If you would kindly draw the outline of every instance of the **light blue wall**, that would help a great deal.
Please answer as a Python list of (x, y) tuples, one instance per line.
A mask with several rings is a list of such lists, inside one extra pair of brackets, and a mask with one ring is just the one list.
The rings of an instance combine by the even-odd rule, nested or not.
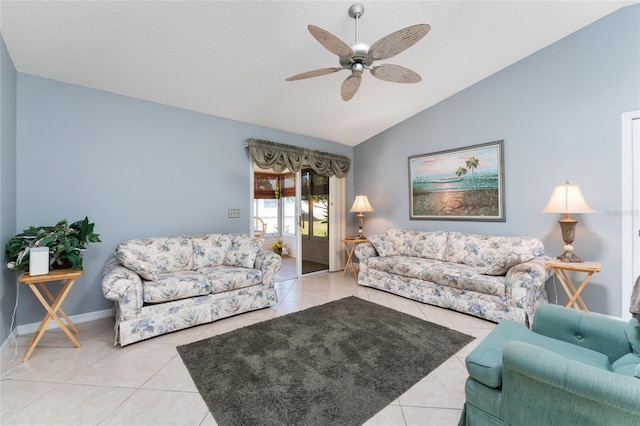
[[(211, 232), (249, 232), (251, 193), (249, 155), (243, 143), (251, 137), (264, 139), (352, 156), (352, 147), (147, 102), (18, 73), (17, 126), (18, 130), (17, 193), (17, 226), (20, 230), (32, 225), (50, 225), (65, 217), (71, 222), (87, 216), (96, 224), (95, 231), (101, 235), (102, 243), (90, 245), (84, 256), (85, 274), (68, 297), (64, 309), (70, 315), (92, 312), (110, 308), (111, 303), (103, 298), (100, 287), (101, 269), (119, 242), (132, 238)], [(18, 309), (18, 325), (41, 321), (42, 310), (32, 295), (22, 295)], [(231, 208), (241, 209), (241, 219), (229, 219), (226, 212)], [(351, 195), (352, 180), (349, 176), (348, 188)]]
[(8, 53), (3, 39), (0, 34), (0, 243), (0, 266), (1, 270), (0, 277), (0, 343), (5, 341), (9, 334), (13, 310), (15, 305), (16, 291), (15, 273), (5, 267), (7, 259), (4, 249), (5, 242), (15, 234), (16, 226), (16, 76), (16, 70)]
[[(640, 109), (640, 4), (620, 10), (501, 71), (357, 146), (354, 152), (354, 191), (367, 194), (376, 212), (367, 214), (367, 234), (382, 233), (392, 227), (420, 230), (451, 230), (498, 235), (523, 235), (539, 237), (545, 244), (547, 254), (557, 255), (562, 252), (562, 238), (557, 221), (560, 215), (541, 214), (553, 188), (567, 179), (581, 187), (587, 201), (598, 213), (579, 215), (574, 246), (577, 254), (586, 259), (603, 262), (603, 271), (595, 276), (583, 294), (586, 304), (595, 311), (613, 315), (621, 315), (621, 218), (615, 212), (621, 209), (621, 113)], [(497, 140), (504, 140), (506, 213), (507, 222), (409, 221), (408, 157)], [(547, 284), (551, 300), (556, 301), (552, 280)], [(558, 300), (564, 302), (566, 298), (558, 282)]]

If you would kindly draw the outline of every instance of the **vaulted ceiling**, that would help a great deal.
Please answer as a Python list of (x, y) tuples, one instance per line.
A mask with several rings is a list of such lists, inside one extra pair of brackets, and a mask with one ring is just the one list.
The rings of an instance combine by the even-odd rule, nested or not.
[(370, 44), (392, 32), (416, 23), (429, 23), (432, 27), (430, 33), (411, 48), (381, 63), (393, 63), (415, 70), (423, 78), (419, 84), (400, 84), (380, 81), (366, 71), (360, 89), (352, 101), (344, 102), (340, 96), (340, 86), (350, 72), (343, 71), (305, 80), (285, 82), (286, 77), (314, 69), (339, 66), (337, 57), (324, 48), (307, 30), (308, 23), (322, 27), (350, 45), (355, 41), (355, 22), (347, 13), (353, 1), (19, 1), (1, 0), (0, 5), (0, 30), (18, 72), (276, 129), (319, 138), (353, 146), (371, 137), (610, 13), (635, 1), (364, 1), (365, 12), (359, 22), (360, 41)]

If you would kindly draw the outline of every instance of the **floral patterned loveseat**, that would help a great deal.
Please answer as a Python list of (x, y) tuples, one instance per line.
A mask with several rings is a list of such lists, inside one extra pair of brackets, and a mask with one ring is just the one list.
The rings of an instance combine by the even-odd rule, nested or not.
[(281, 267), (281, 257), (270, 251), (262, 250), (264, 240), (260, 238), (251, 238), (244, 234), (205, 234), (201, 235), (141, 239), (129, 240), (118, 245), (115, 250), (115, 257), (109, 260), (103, 270), (102, 290), (105, 297), (114, 301), (114, 311), (116, 323), (115, 343), (123, 346), (145, 339), (238, 314), (267, 307), (278, 301), (274, 285), (275, 274)]
[(373, 235), (368, 237), (369, 242), (357, 245), (355, 251), (360, 267), (358, 284), (386, 291), (418, 301), (469, 314), (495, 322), (501, 319), (509, 319), (530, 325), (537, 305), (548, 302), (545, 282), (553, 273), (545, 264), (550, 258), (543, 254), (544, 246), (538, 239), (523, 237), (504, 237), (468, 234), (457, 232), (438, 231), (430, 232), (397, 230), (388, 230), (385, 235)]

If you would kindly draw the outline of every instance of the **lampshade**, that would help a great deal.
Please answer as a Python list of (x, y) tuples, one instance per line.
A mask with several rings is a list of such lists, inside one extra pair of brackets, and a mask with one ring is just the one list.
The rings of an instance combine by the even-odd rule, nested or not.
[(589, 207), (584, 198), (578, 185), (570, 185), (568, 181), (566, 181), (565, 185), (557, 186), (554, 190), (546, 206), (542, 211), (542, 213), (594, 213), (595, 211)]
[(372, 212), (374, 211), (368, 200), (367, 196), (365, 195), (357, 195), (350, 211), (353, 212)]

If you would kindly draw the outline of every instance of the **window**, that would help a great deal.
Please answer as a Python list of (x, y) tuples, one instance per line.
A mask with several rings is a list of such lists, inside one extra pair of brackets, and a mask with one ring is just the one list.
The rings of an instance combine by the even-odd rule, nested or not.
[(276, 174), (254, 173), (254, 212), (255, 216), (259, 217), (266, 223), (266, 235), (295, 235), (296, 218), (295, 217), (295, 175), (290, 173), (281, 175)]

